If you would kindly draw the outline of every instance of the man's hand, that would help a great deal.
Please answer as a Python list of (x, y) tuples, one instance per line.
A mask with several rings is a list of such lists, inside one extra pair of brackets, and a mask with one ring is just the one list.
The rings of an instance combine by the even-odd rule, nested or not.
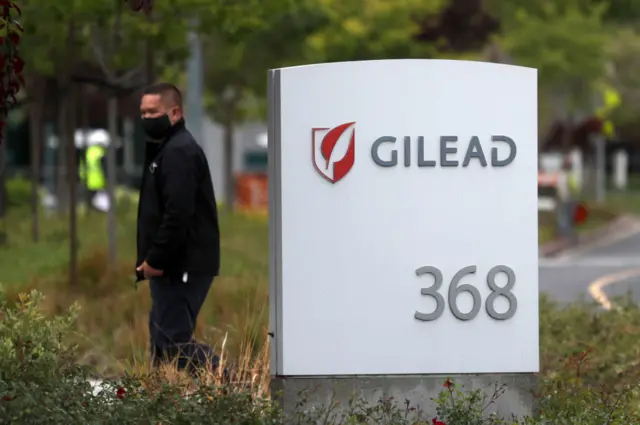
[(145, 278), (159, 277), (163, 275), (163, 271), (150, 267), (145, 260), (143, 263), (135, 270), (142, 272)]

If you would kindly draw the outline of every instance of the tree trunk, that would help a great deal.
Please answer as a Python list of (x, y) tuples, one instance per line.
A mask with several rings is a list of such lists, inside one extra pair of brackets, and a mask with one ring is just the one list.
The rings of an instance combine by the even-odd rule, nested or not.
[[(72, 287), (77, 286), (78, 278), (77, 262), (78, 248), (77, 221), (77, 163), (75, 137), (76, 121), (76, 110), (75, 106), (77, 102), (76, 88), (70, 79), (74, 68), (76, 49), (76, 31), (74, 19), (72, 17), (69, 21), (68, 57), (66, 73), (63, 87), (68, 88), (67, 94), (63, 95), (62, 110), (60, 122), (61, 129), (64, 129), (64, 135), (61, 134), (60, 141), (66, 148), (66, 153), (61, 146), (59, 151), (66, 154), (66, 179), (62, 180), (68, 187), (68, 196), (66, 200), (69, 213), (69, 283)], [(59, 198), (61, 206), (64, 200)]]
[[(81, 185), (81, 191), (83, 194), (82, 199), (82, 203), (85, 204), (86, 210), (86, 214), (90, 214), (92, 209), (91, 198), (91, 194), (88, 189), (86, 184), (88, 172), (86, 161), (86, 153), (88, 144), (89, 132), (90, 127), (89, 122), (88, 107), (81, 107), (80, 116), (81, 121), (80, 126), (82, 133), (81, 155), (78, 162), (85, 171), (85, 177)], [(80, 93), (83, 95), (79, 97), (79, 104), (82, 105), (85, 100), (85, 92), (86, 86), (82, 84)]]
[(69, 138), (65, 131), (67, 131), (65, 121), (66, 111), (69, 107), (66, 103), (68, 98), (64, 94), (59, 105), (58, 116), (58, 130), (57, 128), (58, 142), (57, 150), (56, 185), (57, 211), (61, 213), (65, 212), (68, 205), (68, 197), (69, 193), (68, 182), (68, 166), (67, 143)]
[(68, 31), (67, 44), (67, 52), (66, 62), (60, 75), (59, 84), (61, 95), (59, 109), (59, 120), (58, 133), (59, 137), (58, 154), (58, 176), (57, 183), (58, 212), (66, 211), (70, 203), (69, 197), (70, 193), (69, 183), (71, 180), (71, 174), (76, 171), (71, 169), (69, 150), (71, 148), (68, 144), (71, 140), (71, 146), (75, 148), (74, 128), (68, 129), (70, 119), (67, 114), (71, 113), (69, 102), (75, 102), (74, 94), (70, 92), (72, 83), (71, 78), (74, 67), (76, 48), (76, 31), (74, 19), (71, 17), (68, 22), (67, 33)]
[[(8, 202), (7, 195), (6, 174), (7, 170), (6, 161), (6, 137), (4, 137), (2, 142), (0, 142), (0, 246), (7, 244), (7, 236), (5, 226), (5, 219), (7, 211)], [(6, 125), (1, 131), (6, 132)]]
[(224, 155), (225, 194), (225, 202), (226, 210), (230, 212), (234, 211), (235, 199), (235, 183), (233, 166), (234, 164), (234, 125), (232, 120), (227, 120), (223, 125)]
[(75, 140), (76, 118), (76, 108), (77, 100), (76, 87), (72, 84), (69, 91), (66, 121), (67, 129), (67, 143), (69, 172), (67, 172), (69, 189), (69, 226), (70, 242), (69, 277), (71, 286), (76, 286), (78, 281), (78, 269), (77, 265), (78, 255), (77, 213), (77, 174), (77, 160)]
[(108, 103), (108, 124), (110, 136), (110, 142), (107, 151), (107, 187), (108, 197), (110, 201), (110, 206), (107, 215), (108, 246), (109, 260), (111, 265), (115, 265), (117, 258), (117, 246), (116, 207), (115, 190), (117, 183), (116, 150), (116, 141), (118, 137), (118, 128), (117, 124), (118, 112), (118, 99), (115, 93), (110, 96)]
[(134, 121), (129, 117), (123, 119), (122, 143), (124, 168), (126, 177), (126, 183), (132, 186), (135, 180), (134, 177), (136, 169), (135, 164), (135, 157), (134, 130), (135, 132)]
[(39, 213), (40, 205), (39, 194), (41, 162), (41, 155), (43, 143), (43, 122), (42, 124), (44, 105), (44, 99), (39, 95), (42, 91), (42, 79), (38, 77), (34, 77), (31, 89), (34, 99), (29, 106), (30, 147), (31, 157), (31, 198), (32, 220), (32, 238), (34, 242), (38, 242), (40, 232)]
[[(154, 45), (151, 39), (147, 38), (145, 45), (145, 64), (144, 71), (145, 81), (147, 85), (151, 85), (155, 80), (155, 50)], [(150, 15), (146, 19), (151, 20)]]

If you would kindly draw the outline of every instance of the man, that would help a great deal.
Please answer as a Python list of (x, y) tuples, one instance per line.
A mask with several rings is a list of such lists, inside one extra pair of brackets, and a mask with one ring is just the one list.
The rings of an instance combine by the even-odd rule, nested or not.
[(202, 150), (185, 126), (181, 93), (173, 84), (159, 83), (149, 87), (143, 92), (140, 108), (143, 128), (148, 138), (145, 166), (139, 199), (136, 268), (138, 280), (149, 279), (152, 302), (149, 325), (153, 363), (157, 366), (161, 360), (178, 358), (178, 369), (189, 367), (192, 371), (210, 361), (217, 362), (210, 347), (194, 342), (193, 336), (196, 320), (214, 278), (219, 273), (220, 255), (219, 229), (215, 196), (207, 160)]

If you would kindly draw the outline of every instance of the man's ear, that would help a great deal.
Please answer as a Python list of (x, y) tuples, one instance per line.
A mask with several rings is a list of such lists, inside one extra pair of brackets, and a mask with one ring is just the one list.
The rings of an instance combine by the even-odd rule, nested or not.
[(171, 120), (174, 124), (179, 120), (181, 115), (180, 112), (179, 108), (175, 108), (171, 110)]

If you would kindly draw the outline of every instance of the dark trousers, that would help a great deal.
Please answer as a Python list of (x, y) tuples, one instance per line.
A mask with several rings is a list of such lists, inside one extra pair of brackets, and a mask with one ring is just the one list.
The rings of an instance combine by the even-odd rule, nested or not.
[(571, 200), (558, 201), (557, 214), (557, 222), (558, 232), (561, 237), (572, 239), (576, 237), (576, 230), (574, 220), (574, 216), (576, 208), (576, 201)]
[(183, 282), (183, 276), (169, 276), (150, 279), (150, 286), (152, 305), (149, 319), (151, 350), (153, 365), (157, 367), (161, 361), (174, 361), (177, 357), (177, 367), (181, 370), (187, 368), (191, 371), (209, 365), (217, 367), (218, 358), (214, 354), (213, 349), (207, 345), (198, 343), (193, 338), (197, 317), (213, 282), (213, 276), (189, 274), (187, 282)]

